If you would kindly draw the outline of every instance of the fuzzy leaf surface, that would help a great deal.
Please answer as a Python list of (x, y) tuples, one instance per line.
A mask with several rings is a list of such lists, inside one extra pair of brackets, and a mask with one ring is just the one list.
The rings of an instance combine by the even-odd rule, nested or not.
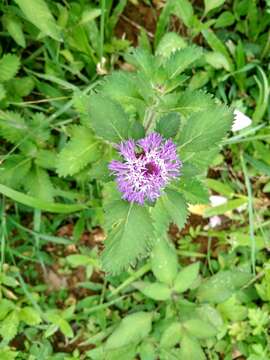
[(180, 148), (181, 148), (188, 152), (204, 151), (214, 147), (224, 138), (227, 132), (231, 129), (233, 118), (232, 112), (226, 107), (221, 105), (219, 106), (215, 106), (203, 112), (194, 113), (190, 118), (186, 120), (185, 124), (181, 128), (179, 139)]
[(177, 225), (180, 230), (185, 225), (188, 214), (187, 207), (185, 200), (182, 195), (177, 192), (173, 190), (167, 190), (166, 193), (159, 198), (156, 203), (152, 210), (151, 215), (154, 221), (154, 226), (156, 234), (159, 237), (165, 235), (171, 222)]
[(108, 237), (105, 241), (105, 249), (102, 256), (104, 269), (110, 273), (116, 274), (128, 268), (128, 266), (134, 264), (136, 260), (146, 255), (151, 247), (153, 240), (153, 227), (151, 218), (147, 208), (120, 200), (108, 203), (105, 209), (105, 214), (106, 228), (108, 232)]
[(71, 139), (65, 146), (61, 151), (58, 157), (57, 164), (57, 171), (60, 176), (66, 176), (75, 174), (87, 166), (90, 162), (94, 162), (98, 159), (100, 155), (99, 146), (100, 146), (99, 141), (95, 139), (90, 129), (82, 126), (77, 126), (72, 129), (72, 135)]
[(89, 103), (89, 114), (90, 118), (91, 126), (97, 135), (108, 141), (118, 143), (128, 137), (129, 120), (127, 115), (119, 104), (111, 99), (107, 97), (102, 96), (98, 94), (94, 94), (90, 96)]
[(169, 79), (171, 79), (177, 76), (184, 71), (194, 62), (199, 59), (202, 55), (202, 51), (199, 47), (191, 46), (178, 50), (171, 55), (166, 62), (165, 61), (164, 67), (166, 70)]

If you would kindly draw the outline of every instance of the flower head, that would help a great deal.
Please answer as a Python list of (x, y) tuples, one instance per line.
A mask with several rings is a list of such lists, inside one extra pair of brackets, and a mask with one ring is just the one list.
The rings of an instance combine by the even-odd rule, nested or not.
[(145, 137), (135, 142), (134, 140), (127, 140), (118, 145), (118, 150), (121, 156), (121, 161), (114, 160), (109, 164), (109, 168), (114, 176), (115, 175), (119, 191), (123, 194), (122, 198), (128, 201), (138, 203), (143, 205), (146, 200), (153, 201), (159, 197), (164, 189), (172, 179), (178, 177), (180, 174), (181, 163), (177, 155), (176, 146), (172, 140), (164, 140), (160, 134), (152, 133)]

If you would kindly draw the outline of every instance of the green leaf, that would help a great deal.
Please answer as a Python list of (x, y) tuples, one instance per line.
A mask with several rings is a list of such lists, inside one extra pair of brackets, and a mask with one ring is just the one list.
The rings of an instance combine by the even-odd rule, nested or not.
[(59, 322), (59, 327), (61, 331), (66, 337), (73, 338), (74, 336), (73, 330), (72, 328), (66, 320), (62, 319)]
[(18, 56), (11, 54), (5, 54), (0, 60), (0, 82), (4, 82), (14, 78), (19, 69), (20, 65), (20, 60)]
[(35, 85), (35, 83), (34, 81), (31, 77), (27, 76), (23, 76), (25, 77), (15, 78), (11, 79), (6, 85), (9, 93), (20, 96), (21, 97), (25, 97), (29, 95), (32, 91)]
[(246, 198), (241, 198), (239, 199), (230, 200), (225, 203), (221, 205), (208, 208), (204, 211), (204, 217), (208, 218), (216, 215), (222, 215), (229, 211), (230, 211), (234, 210), (241, 206), (248, 203)]
[(170, 324), (163, 333), (161, 338), (160, 343), (161, 347), (165, 347), (172, 348), (177, 344), (179, 343), (182, 336), (182, 327), (180, 323), (178, 322), (174, 322)]
[(177, 274), (178, 268), (178, 260), (176, 252), (172, 245), (170, 245), (165, 239), (159, 239), (155, 245), (152, 251), (151, 258), (151, 263), (152, 271), (157, 279), (157, 280), (170, 286), (171, 286)]
[(192, 25), (193, 13), (194, 13), (192, 5), (190, 1), (188, 0), (173, 0), (174, 10), (174, 14), (180, 18), (187, 27), (191, 27)]
[(205, 15), (210, 11), (224, 4), (225, 0), (204, 0), (205, 7), (204, 14)]
[(128, 117), (124, 111), (118, 103), (114, 101), (107, 97), (102, 96), (99, 94), (92, 94), (89, 100), (89, 114), (92, 127), (97, 135), (108, 141), (117, 143), (123, 140), (128, 138), (128, 134), (129, 124)]
[(199, 151), (207, 150), (214, 147), (224, 138), (226, 134), (230, 129), (232, 124), (233, 118), (233, 114), (227, 107), (219, 105), (214, 107), (210, 108), (206, 111), (195, 113), (184, 123), (180, 131), (180, 134), (178, 142), (181, 148), (188, 152)]
[(28, 190), (29, 194), (30, 195), (35, 197), (41, 200), (52, 202), (53, 201), (53, 197), (54, 191), (53, 186), (51, 180), (47, 171), (37, 166), (35, 166), (28, 174), (27, 179), (25, 179), (25, 183), (24, 185), (27, 190)]
[(0, 167), (0, 183), (15, 188), (24, 183), (25, 178), (31, 167), (31, 159), (21, 155), (11, 155), (5, 160), (3, 162)]
[(56, 213), (70, 213), (85, 209), (87, 205), (79, 204), (66, 204), (54, 203), (46, 201), (41, 200), (37, 198), (29, 196), (20, 192), (14, 190), (4, 185), (0, 185), (0, 193), (12, 199), (13, 200), (28, 206), (46, 211)]
[(144, 312), (138, 312), (127, 316), (122, 320), (120, 324), (116, 329), (109, 337), (106, 342), (105, 347), (106, 350), (111, 350), (125, 346), (134, 343), (138, 343), (142, 340), (148, 335), (151, 330), (152, 324), (152, 314)]
[(16, 351), (14, 351), (8, 347), (6, 348), (1, 348), (0, 351), (0, 356), (1, 360), (15, 360), (16, 356), (17, 358), (18, 352)]
[(26, 46), (24, 34), (22, 28), (22, 24), (20, 20), (15, 16), (10, 14), (6, 14), (8, 15), (4, 15), (3, 20), (4, 25), (7, 30), (9, 34), (14, 40), (17, 44), (24, 48)]
[(74, 254), (72, 255), (68, 255), (66, 259), (69, 264), (74, 267), (82, 266), (86, 266), (93, 263), (93, 261), (90, 256), (78, 254)]
[(225, 11), (221, 13), (217, 19), (214, 26), (216, 28), (220, 28), (230, 26), (235, 22), (235, 17), (232, 12), (228, 11)]
[(208, 322), (204, 321), (200, 319), (191, 319), (182, 323), (183, 327), (189, 332), (189, 334), (199, 339), (206, 339), (214, 336), (217, 335), (217, 329), (212, 325)]
[(164, 34), (164, 35), (160, 41), (156, 50), (156, 55), (161, 56), (166, 58), (170, 56), (173, 51), (180, 49), (185, 48), (187, 45), (186, 41), (180, 36), (177, 33), (173, 32), (169, 32)]
[(179, 180), (178, 187), (179, 189), (183, 194), (188, 203), (195, 204), (199, 203), (202, 204), (208, 204), (209, 202), (209, 195), (207, 189), (202, 182), (195, 178), (191, 179), (187, 179), (183, 178)]
[(197, 278), (199, 274), (199, 266), (200, 266), (199, 262), (193, 264), (186, 267), (179, 272), (174, 282), (174, 285), (173, 289), (177, 292), (181, 293), (184, 292), (190, 288)]
[(138, 282), (133, 283), (133, 286), (145, 295), (145, 296), (158, 301), (164, 300), (168, 300), (169, 299), (171, 295), (171, 291), (169, 287), (163, 283), (155, 282), (156, 283), (151, 283), (142, 281), (138, 281)]
[(95, 162), (100, 156), (100, 144), (98, 140), (94, 138), (92, 132), (88, 128), (81, 126), (73, 127), (71, 140), (67, 143), (61, 151), (58, 157), (57, 162), (57, 173), (61, 176), (73, 175), (86, 167), (90, 162)]
[(206, 62), (214, 68), (216, 69), (220, 69), (224, 68), (225, 70), (229, 72), (231, 68), (231, 65), (227, 58), (221, 53), (213, 51), (214, 52), (208, 52), (205, 54), (205, 58)]
[(6, 96), (6, 90), (4, 86), (2, 85), (4, 84), (0, 84), (0, 101), (4, 99)]
[(226, 59), (230, 67), (230, 71), (232, 71), (234, 70), (234, 66), (232, 60), (228, 51), (226, 47), (222, 42), (215, 34), (212, 30), (208, 29), (202, 30), (202, 32), (205, 39), (209, 45), (214, 51), (223, 55)]
[(134, 265), (137, 260), (147, 254), (153, 242), (153, 225), (147, 208), (141, 206), (136, 204), (132, 204), (122, 200), (118, 200), (107, 204), (105, 207), (105, 217), (106, 223), (105, 225), (108, 232), (108, 237), (105, 241), (105, 249), (102, 255), (104, 269), (108, 272), (115, 274), (127, 269), (129, 265)]
[(32, 326), (38, 325), (41, 321), (41, 317), (38, 311), (35, 309), (31, 307), (25, 307), (20, 310), (19, 315), (20, 320), (26, 323), (27, 325)]
[(215, 179), (206, 179), (206, 183), (208, 187), (218, 193), (227, 197), (231, 197), (234, 193), (234, 191), (229, 184)]
[(206, 357), (199, 343), (196, 339), (186, 335), (183, 338), (180, 345), (180, 355), (179, 360), (206, 360)]
[(194, 112), (199, 112), (208, 110), (210, 108), (215, 105), (215, 100), (211, 94), (208, 94), (203, 91), (199, 90), (198, 91), (194, 91), (186, 90), (188, 91), (181, 92), (178, 96), (177, 102), (175, 110), (176, 111), (180, 112), (183, 116), (188, 116)]
[(10, 111), (5, 111), (7, 112), (0, 111), (0, 135), (2, 136), (8, 141), (15, 144), (21, 140), (26, 136), (28, 129), (28, 128), (25, 121), (23, 117), (20, 116), (20, 114)]
[(14, 310), (3, 320), (0, 326), (0, 334), (3, 339), (4, 342), (7, 343), (13, 339), (17, 334), (19, 325), (19, 316), (17, 310)]
[(176, 136), (178, 132), (180, 125), (180, 117), (178, 113), (169, 113), (160, 117), (156, 127), (156, 131), (162, 135), (164, 137), (168, 139)]
[(243, 272), (236, 269), (232, 271), (221, 271), (205, 281), (201, 284), (198, 290), (197, 296), (200, 302), (204, 302), (217, 303), (221, 303), (225, 301), (230, 297), (243, 286), (247, 284), (251, 279), (252, 277), (250, 273)]
[(170, 79), (174, 78), (180, 74), (188, 68), (191, 64), (197, 60), (202, 56), (202, 52), (201, 48), (193, 46), (191, 46), (176, 51), (172, 54), (164, 64), (164, 67), (167, 73), (168, 78)]
[(0, 301), (0, 320), (2, 321), (12, 309), (13, 311), (15, 307), (15, 305), (12, 301), (5, 299), (2, 298)]
[(179, 229), (183, 228), (186, 222), (188, 214), (187, 205), (182, 195), (177, 192), (173, 190), (168, 189), (156, 202), (155, 206), (153, 207), (151, 212), (151, 216), (154, 222), (153, 224), (155, 229), (155, 234), (159, 237), (165, 236), (171, 222), (177, 225)]
[(51, 37), (56, 40), (61, 40), (61, 35), (58, 27), (54, 18), (53, 17), (47, 4), (44, 0), (14, 0), (20, 8), (27, 19), (32, 23), (42, 32), (46, 35)]

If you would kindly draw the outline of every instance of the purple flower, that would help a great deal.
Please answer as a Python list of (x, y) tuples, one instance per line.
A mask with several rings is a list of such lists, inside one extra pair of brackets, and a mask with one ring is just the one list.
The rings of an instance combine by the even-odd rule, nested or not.
[(119, 191), (123, 194), (122, 198), (130, 202), (135, 202), (143, 205), (146, 200), (154, 201), (161, 195), (162, 191), (169, 183), (173, 179), (180, 175), (181, 162), (178, 157), (175, 145), (172, 140), (164, 140), (161, 135), (152, 132), (151, 134), (135, 142), (134, 140), (127, 140), (118, 145), (118, 150), (122, 158), (122, 161), (113, 160), (109, 165), (112, 174), (115, 175)]

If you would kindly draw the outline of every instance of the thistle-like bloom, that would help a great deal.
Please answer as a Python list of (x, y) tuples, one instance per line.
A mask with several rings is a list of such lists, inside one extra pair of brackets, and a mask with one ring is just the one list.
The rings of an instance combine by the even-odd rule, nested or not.
[(161, 135), (152, 132), (151, 134), (135, 142), (134, 140), (127, 140), (118, 145), (118, 149), (122, 161), (113, 160), (109, 165), (112, 174), (116, 176), (116, 180), (119, 190), (122, 194), (122, 198), (130, 202), (134, 202), (143, 205), (146, 200), (153, 202), (162, 194), (162, 190), (170, 183), (170, 181), (180, 175), (181, 162), (178, 157), (176, 147), (172, 140), (164, 140)]

